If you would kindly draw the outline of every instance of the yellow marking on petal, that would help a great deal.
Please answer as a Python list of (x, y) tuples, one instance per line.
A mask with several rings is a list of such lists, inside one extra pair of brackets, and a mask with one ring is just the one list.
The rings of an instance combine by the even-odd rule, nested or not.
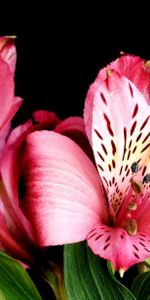
[(123, 278), (125, 272), (124, 268), (120, 268), (119, 271), (120, 277)]

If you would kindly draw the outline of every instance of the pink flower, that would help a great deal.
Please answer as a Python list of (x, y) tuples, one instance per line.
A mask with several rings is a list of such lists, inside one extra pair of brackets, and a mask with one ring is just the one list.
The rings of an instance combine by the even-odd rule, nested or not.
[[(114, 62), (106, 69), (102, 70), (95, 81), (91, 86), (86, 97), (84, 116), (87, 134), (92, 146), (97, 168), (79, 146), (70, 139), (55, 132), (41, 131), (28, 134), (27, 143), (24, 159), (24, 166), (22, 170), (22, 175), (24, 179), (24, 202), (38, 242), (41, 246), (80, 242), (86, 239), (88, 244), (94, 253), (112, 262), (115, 268), (121, 275), (132, 265), (144, 260), (150, 256), (150, 191), (150, 167), (149, 163), (150, 129), (149, 117), (150, 113), (149, 100), (149, 74), (142, 59), (127, 55)], [(132, 72), (135, 68), (136, 73)]]
[(14, 76), (16, 61), (16, 50), (14, 44), (14, 37), (9, 37), (5, 36), (0, 38), (0, 150), (1, 152), (4, 146), (5, 140), (10, 128), (10, 122), (22, 103), (22, 99), (14, 96)]
[(34, 264), (37, 258), (37, 255), (40, 250), (34, 235), (31, 223), (28, 219), (28, 215), (25, 216), (26, 208), (23, 201), (24, 191), (24, 178), (22, 172), (25, 159), (24, 155), (26, 150), (26, 139), (29, 133), (35, 131), (44, 129), (51, 130), (55, 128), (56, 131), (62, 134), (68, 135), (73, 139), (74, 139), (80, 144), (82, 143), (86, 151), (91, 148), (85, 134), (83, 120), (78, 117), (72, 117), (60, 122), (59, 118), (54, 113), (46, 111), (37, 111), (33, 113), (34, 126), (31, 120), (28, 121), (24, 124), (19, 126), (12, 131), (5, 146), (1, 161), (1, 168), (0, 168), (2, 179), (1, 177), (0, 196), (0, 249), (4, 249), (8, 253), (18, 259), (30, 265)]

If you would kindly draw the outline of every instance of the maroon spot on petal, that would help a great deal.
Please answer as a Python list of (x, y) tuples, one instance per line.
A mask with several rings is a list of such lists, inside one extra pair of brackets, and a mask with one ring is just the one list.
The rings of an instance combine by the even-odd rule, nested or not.
[(145, 151), (150, 145), (150, 143), (144, 147), (141, 151), (141, 153)]
[(150, 252), (150, 250), (146, 248), (143, 248), (148, 252)]
[(95, 241), (99, 239), (104, 235), (102, 234), (100, 234), (96, 236)]
[(146, 237), (146, 235), (142, 233), (141, 232), (140, 236), (145, 237)]
[(106, 155), (108, 154), (106, 148), (104, 144), (101, 144), (103, 150)]
[(94, 233), (90, 235), (87, 237), (90, 239), (95, 236), (95, 233)]
[(140, 139), (142, 135), (142, 133), (141, 133), (137, 136), (136, 141), (137, 143)]
[(129, 150), (127, 158), (128, 161), (129, 159), (131, 154), (131, 150)]
[(113, 185), (115, 182), (115, 178), (113, 176), (112, 181)]
[(112, 152), (113, 155), (115, 155), (116, 151), (116, 146), (113, 140), (111, 140)]
[(129, 89), (132, 99), (134, 97), (133, 90), (133, 89), (130, 83), (129, 84)]
[(145, 247), (146, 247), (145, 244), (144, 244), (141, 242), (138, 243), (142, 246)]
[(97, 166), (99, 167), (101, 171), (105, 171), (104, 170), (101, 165), (98, 164)]
[(105, 105), (107, 105), (107, 102), (105, 97), (103, 93), (101, 92), (100, 94), (101, 98)]
[(145, 241), (145, 239), (141, 237), (140, 236), (140, 240)]
[(122, 240), (124, 237), (124, 235), (122, 233), (120, 237)]
[(130, 148), (132, 144), (132, 140), (130, 140), (128, 148), (130, 149)]
[(132, 152), (132, 153), (136, 153), (135, 152), (137, 148), (137, 146), (135, 146)]
[(131, 137), (132, 136), (134, 132), (137, 122), (138, 121), (135, 121), (132, 126), (130, 132)]
[(112, 165), (108, 164), (109, 171), (111, 172), (111, 166)]
[(125, 178), (124, 176), (122, 179), (122, 183), (125, 179)]
[(129, 174), (130, 170), (129, 168), (126, 174), (126, 178)]
[(138, 111), (138, 104), (136, 104), (132, 115), (132, 119), (135, 117)]
[(121, 166), (119, 175), (121, 175), (123, 168), (123, 166)]
[(122, 159), (123, 161), (125, 156), (126, 150), (126, 146), (127, 134), (127, 130), (124, 126), (124, 132), (123, 130), (124, 138), (124, 144), (123, 155)]
[(104, 246), (103, 250), (105, 251), (110, 245), (110, 243), (108, 243)]
[(107, 125), (107, 128), (111, 136), (114, 136), (113, 130), (112, 130), (110, 121), (107, 115), (104, 113), (103, 115)]
[(137, 246), (133, 244), (133, 246), (138, 252), (139, 250)]
[(108, 236), (105, 241), (106, 244), (111, 238), (111, 236)]
[(149, 115), (143, 123), (140, 129), (140, 130), (144, 130), (143, 129), (146, 125), (149, 119)]
[(143, 177), (147, 168), (147, 166), (144, 166), (142, 173), (142, 175)]
[(105, 160), (101, 154), (101, 153), (97, 151), (97, 153), (102, 161), (104, 162)]
[(150, 134), (149, 132), (142, 142), (142, 144), (149, 138)]
[(139, 259), (139, 257), (137, 253), (133, 252), (134, 256), (138, 259)]
[(128, 167), (128, 165), (125, 166), (125, 171), (127, 171)]
[(94, 131), (99, 138), (99, 139), (103, 140), (103, 138), (100, 134), (95, 128)]
[(115, 162), (116, 161), (112, 160), (112, 165), (114, 169), (116, 165), (115, 166)]
[(110, 187), (112, 184), (110, 179), (109, 182)]
[(102, 179), (103, 178), (107, 186), (108, 186), (108, 183), (105, 177), (103, 175)]

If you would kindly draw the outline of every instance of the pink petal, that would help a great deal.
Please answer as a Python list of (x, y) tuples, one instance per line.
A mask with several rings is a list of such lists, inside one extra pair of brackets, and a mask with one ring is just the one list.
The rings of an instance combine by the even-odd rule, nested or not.
[(144, 59), (141, 59), (140, 57), (132, 55), (125, 55), (119, 58), (111, 64), (110, 63), (110, 67), (116, 71), (121, 75), (125, 76), (126, 77), (134, 83), (135, 85), (141, 92), (144, 96), (148, 103), (150, 104), (150, 68)]
[(123, 228), (113, 228), (103, 225), (96, 225), (90, 233), (88, 237), (88, 243), (90, 247), (95, 254), (112, 262), (116, 271), (118, 271), (121, 269), (125, 271), (131, 266), (136, 263), (143, 261), (150, 256), (150, 236), (143, 233), (141, 230), (138, 234), (130, 236)]
[(100, 218), (107, 223), (107, 210), (102, 187), (100, 184), (98, 175), (95, 168), (89, 159), (79, 147), (70, 139), (57, 133), (45, 131), (31, 133), (27, 139), (26, 155), (25, 168), (23, 174), (26, 187), (26, 192), (24, 198), (27, 208), (29, 209), (30, 219), (34, 228), (38, 241), (42, 246), (53, 245), (76, 242), (86, 239), (88, 233), (94, 225), (98, 223)]
[[(131, 82), (124, 77), (120, 77), (117, 73), (113, 72), (111, 76), (110, 76), (99, 86), (96, 81), (91, 87), (87, 95), (87, 102), (85, 108), (85, 119), (87, 132), (90, 134), (90, 139), (93, 147), (95, 158), (98, 168), (99, 173), (101, 177), (107, 193), (110, 202), (114, 210), (118, 209), (123, 199), (124, 194), (129, 185), (131, 185), (130, 181), (133, 176), (131, 169), (131, 163), (138, 162), (142, 172), (144, 167), (147, 165), (148, 153), (148, 147), (150, 139), (148, 135), (150, 128), (149, 117), (150, 111), (150, 107), (143, 96)], [(91, 112), (91, 106), (88, 107), (88, 99), (89, 97), (93, 99), (93, 109)]]
[(52, 129), (54, 129), (57, 124), (59, 124), (60, 120), (56, 114), (55, 113), (44, 110), (37, 110), (39, 111), (35, 111), (32, 115), (32, 117), (34, 121), (43, 125), (43, 129), (45, 125), (45, 128), (50, 127)]
[(1, 106), (0, 113), (0, 134), (1, 134), (3, 129), (7, 126), (11, 119), (14, 115), (20, 106), (22, 101), (21, 100), (20, 98), (16, 97), (14, 97), (14, 83), (13, 74), (10, 72), (9, 65), (0, 57), (0, 103), (0, 108)]
[(22, 99), (19, 97), (14, 97), (13, 103), (12, 103), (11, 107), (7, 107), (10, 109), (6, 112), (5, 117), (5, 118), (3, 122), (0, 127), (0, 135), (4, 134), (3, 133), (3, 132), (7, 126), (10, 126), (10, 122), (13, 118), (18, 110), (22, 104)]
[(14, 74), (16, 65), (16, 49), (14, 43), (15, 37), (13, 36), (3, 36), (5, 37), (0, 37), (0, 55), (3, 60), (9, 65), (10, 70), (14, 76)]
[(120, 76), (124, 76), (126, 77), (135, 84), (135, 85), (141, 92), (144, 96), (148, 103), (150, 103), (150, 68), (146, 61), (143, 59), (137, 56), (131, 55), (127, 54), (129, 55), (124, 55), (120, 57), (114, 61), (108, 66), (100, 71), (97, 76), (96, 81), (99, 85), (100, 84), (106, 79), (107, 75), (107, 69), (109, 68), (117, 72)]
[(58, 124), (55, 129), (55, 132), (57, 132), (69, 137), (79, 145), (89, 157), (93, 160), (93, 153), (90, 145), (86, 135), (84, 122), (82, 118), (78, 117), (70, 117), (66, 119)]
[(0, 164), (1, 171), (2, 181), (5, 188), (6, 192), (3, 193), (1, 188), (1, 192), (0, 196), (6, 208), (8, 214), (13, 220), (13, 222), (15, 227), (14, 231), (18, 226), (18, 230), (22, 230), (25, 234), (30, 240), (34, 240), (31, 225), (25, 217), (19, 207), (19, 201), (18, 197), (19, 191), (18, 192), (20, 175), (22, 169), (24, 156), (25, 146), (25, 139), (26, 135), (30, 128), (32, 123), (30, 121), (25, 124), (20, 126), (13, 130), (8, 140), (3, 153), (1, 160), (1, 166)]
[[(146, 61), (137, 56), (131, 55), (125, 55), (113, 61), (110, 65), (106, 66), (108, 67), (100, 70), (95, 80), (95, 88), (96, 90), (98, 85), (99, 87), (103, 81), (106, 80), (107, 76), (107, 69), (111, 69), (117, 72), (120, 76), (124, 76), (131, 80), (144, 96), (148, 103), (150, 104), (150, 68)], [(86, 118), (86, 111), (88, 112), (92, 111), (93, 107), (93, 84), (92, 86), (92, 90), (89, 90), (85, 105), (85, 118), (87, 125), (87, 132), (89, 139), (91, 134), (90, 131), (92, 119), (92, 114)]]

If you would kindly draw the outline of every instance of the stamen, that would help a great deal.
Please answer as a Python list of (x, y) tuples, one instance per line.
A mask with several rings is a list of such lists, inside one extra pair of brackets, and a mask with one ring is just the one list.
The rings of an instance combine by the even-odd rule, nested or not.
[(133, 164), (132, 162), (131, 169), (133, 173), (137, 173), (139, 170), (139, 164), (136, 162), (134, 162)]
[(136, 182), (137, 181), (131, 180), (131, 185), (133, 189), (133, 191), (137, 194), (141, 192), (142, 191), (142, 187)]
[(129, 204), (128, 202), (127, 208), (128, 210), (133, 211), (137, 209), (137, 203), (133, 201), (132, 200)]
[(145, 175), (143, 179), (143, 182), (148, 183), (150, 182), (150, 173), (149, 173)]
[(127, 219), (126, 222), (126, 230), (129, 235), (136, 235), (137, 231), (137, 223), (135, 219)]
[(119, 271), (120, 277), (123, 278), (124, 274), (125, 273), (124, 268), (120, 268)]

